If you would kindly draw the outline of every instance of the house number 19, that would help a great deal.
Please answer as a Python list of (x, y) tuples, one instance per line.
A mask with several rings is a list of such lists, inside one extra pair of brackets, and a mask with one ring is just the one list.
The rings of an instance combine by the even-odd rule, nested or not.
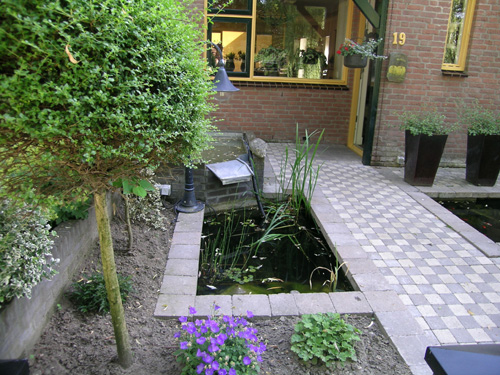
[(393, 43), (391, 44), (395, 45), (399, 44), (400, 45), (404, 45), (406, 40), (406, 35), (404, 32), (398, 33), (399, 32), (394, 32), (393, 35)]

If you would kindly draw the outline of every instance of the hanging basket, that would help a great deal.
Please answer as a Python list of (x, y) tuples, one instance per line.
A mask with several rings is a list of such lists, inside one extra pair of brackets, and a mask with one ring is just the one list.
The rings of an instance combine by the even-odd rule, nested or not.
[(368, 57), (357, 54), (352, 55), (344, 56), (344, 66), (348, 67), (349, 68), (362, 68), (366, 67), (367, 63), (367, 58)]

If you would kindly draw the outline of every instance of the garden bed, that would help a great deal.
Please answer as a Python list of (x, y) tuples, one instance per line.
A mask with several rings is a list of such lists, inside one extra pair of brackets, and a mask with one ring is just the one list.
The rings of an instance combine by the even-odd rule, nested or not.
[[(89, 375), (93, 374), (180, 375), (181, 369), (173, 354), (178, 349), (173, 334), (180, 329), (177, 319), (160, 320), (153, 317), (168, 252), (168, 241), (173, 231), (173, 210), (167, 210), (166, 231), (154, 230), (141, 225), (134, 225), (135, 244), (131, 255), (120, 251), (126, 244), (126, 229), (123, 223), (115, 219), (112, 225), (115, 242), (116, 260), (119, 273), (132, 276), (134, 291), (125, 304), (125, 312), (135, 363), (125, 371), (115, 363), (116, 350), (110, 315), (84, 315), (78, 312), (71, 302), (64, 298), (30, 357), (31, 374), (38, 375), (58, 374)], [(358, 362), (347, 363), (341, 371), (333, 371), (321, 366), (304, 365), (290, 349), (290, 338), (293, 333), (293, 326), (300, 317), (278, 317), (254, 320), (255, 326), (268, 344), (268, 350), (264, 353), (261, 374), (270, 375), (301, 374), (320, 375), (332, 373), (378, 375), (411, 375), (410, 371), (393, 346), (370, 316), (351, 315), (346, 320), (362, 331), (361, 340), (355, 344)], [(99, 250), (96, 246), (86, 261), (78, 277), (100, 267)]]

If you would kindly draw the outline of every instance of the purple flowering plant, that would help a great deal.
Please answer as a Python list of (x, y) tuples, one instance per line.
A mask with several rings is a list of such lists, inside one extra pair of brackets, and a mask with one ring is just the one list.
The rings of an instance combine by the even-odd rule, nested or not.
[[(175, 352), (178, 361), (184, 365), (181, 375), (201, 374), (206, 375), (257, 375), (260, 370), (259, 364), (262, 360), (261, 354), (266, 350), (266, 346), (257, 336), (257, 330), (243, 317), (233, 317), (225, 315), (217, 315), (218, 306), (214, 305), (214, 314), (204, 319), (195, 319), (196, 309), (189, 307), (190, 318), (182, 315), (179, 319), (182, 330), (174, 335), (179, 341), (180, 349)], [(251, 312), (247, 310), (247, 318), (254, 317)]]

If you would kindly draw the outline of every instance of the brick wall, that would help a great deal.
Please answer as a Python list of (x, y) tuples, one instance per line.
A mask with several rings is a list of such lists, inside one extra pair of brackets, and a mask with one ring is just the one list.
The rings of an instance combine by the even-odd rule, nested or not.
[[(397, 129), (398, 121), (395, 111), (413, 110), (434, 105), (445, 113), (449, 122), (456, 122), (457, 100), (461, 99), (470, 100), (474, 98), (496, 110), (500, 104), (500, 26), (500, 4), (495, 0), (477, 0), (469, 47), (466, 76), (457, 74), (452, 76), (442, 74), (441, 68), (447, 29), (451, 0), (395, 0), (390, 1), (386, 36), (386, 54), (396, 51), (405, 53), (408, 57), (408, 66), (406, 78), (403, 83), (393, 83), (386, 80), (387, 61), (384, 66), (372, 160), (373, 164), (394, 164), (398, 155), (404, 155), (404, 134)], [(461, 129), (449, 136), (442, 161), (442, 165), (465, 165), (466, 129)], [(402, 46), (392, 44), (392, 36), (394, 32), (405, 32), (407, 42)]]
[(221, 120), (215, 124), (219, 129), (225, 131), (253, 132), (255, 136), (268, 141), (291, 141), (295, 139), (296, 127), (298, 123), (300, 137), (306, 129), (309, 133), (317, 129), (325, 129), (324, 138), (326, 142), (336, 144), (346, 144), (348, 127), (351, 96), (351, 92), (347, 90), (342, 91), (335, 87), (327, 88), (307, 88), (303, 85), (287, 86), (283, 84), (260, 84), (252, 87), (242, 83), (234, 82), (242, 90), (234, 94), (229, 101), (220, 103), (215, 117)]

